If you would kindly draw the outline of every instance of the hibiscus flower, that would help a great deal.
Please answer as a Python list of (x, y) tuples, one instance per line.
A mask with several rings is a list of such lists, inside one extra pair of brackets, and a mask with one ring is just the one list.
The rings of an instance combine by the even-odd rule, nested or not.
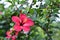
[(30, 26), (33, 26), (34, 25), (34, 21), (33, 23), (32, 19), (28, 18), (25, 14), (20, 14), (18, 18), (18, 16), (12, 16), (12, 21), (15, 23), (14, 28), (15, 31), (19, 31), (18, 32), (23, 30), (23, 32), (29, 32), (30, 30)]
[(16, 38), (18, 34), (18, 33), (19, 32), (10, 30), (6, 32), (6, 36), (7, 34), (6, 38), (10, 39), (11, 37), (12, 40), (16, 40)]

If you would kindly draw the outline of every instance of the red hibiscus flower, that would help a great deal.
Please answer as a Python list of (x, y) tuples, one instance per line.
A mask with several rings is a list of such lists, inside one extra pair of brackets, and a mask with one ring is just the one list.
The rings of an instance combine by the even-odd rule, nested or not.
[(11, 37), (12, 40), (16, 40), (16, 36), (17, 38), (18, 32), (16, 31), (10, 30), (6, 32), (6, 36), (7, 34), (6, 38), (10, 39)]
[(19, 31), (18, 32), (23, 30), (25, 32), (29, 32), (30, 30), (30, 26), (33, 26), (34, 24), (34, 22), (24, 14), (20, 14), (19, 17), (15, 16), (12, 16), (12, 21), (15, 23), (14, 28), (15, 31)]
[(6, 38), (11, 38), (11, 35), (12, 31), (7, 31), (6, 34), (7, 35)]

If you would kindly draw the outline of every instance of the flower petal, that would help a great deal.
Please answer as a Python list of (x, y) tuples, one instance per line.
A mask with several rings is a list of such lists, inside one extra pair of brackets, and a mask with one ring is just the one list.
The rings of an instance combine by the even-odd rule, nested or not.
[(12, 20), (15, 24), (20, 25), (21, 19), (20, 21), (19, 17), (15, 16), (12, 16)]
[(11, 35), (12, 31), (7, 31), (6, 34), (7, 35), (6, 38), (11, 38)]
[(14, 34), (12, 37), (12, 40), (16, 40), (16, 36)]
[(33, 26), (34, 24), (34, 23), (29, 17), (28, 19), (24, 25), (22, 26)]
[(20, 30), (21, 32), (21, 27), (18, 25), (14, 25), (14, 30), (19, 32)]
[(19, 32), (16, 31), (15, 34), (17, 36)]
[(7, 30), (6, 35), (11, 35), (12, 31), (8, 31)]
[(26, 26), (24, 26), (23, 29), (24, 33), (26, 33), (30, 31), (30, 27)]
[(20, 18), (23, 22), (23, 23), (27, 21), (27, 16), (24, 14), (20, 14), (19, 18), (20, 16)]
[(10, 39), (12, 37), (10, 36), (6, 36), (6, 38)]

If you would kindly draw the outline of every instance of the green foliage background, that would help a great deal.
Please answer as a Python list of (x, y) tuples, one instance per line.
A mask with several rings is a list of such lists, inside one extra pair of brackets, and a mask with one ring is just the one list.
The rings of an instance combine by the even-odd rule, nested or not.
[[(43, 6), (42, 3), (41, 3), (40, 7), (36, 9), (37, 8), (32, 8), (31, 6), (33, 5), (31, 4), (29, 8), (27, 1), (28, 0), (21, 0), (23, 1), (15, 0), (10, 1), (12, 0), (6, 0), (6, 1), (11, 3), (12, 5), (9, 6), (9, 8), (4, 8), (4, 4), (0, 4), (0, 12), (4, 12), (2, 13), (4, 14), (0, 15), (0, 40), (8, 40), (5, 38), (6, 34), (5, 35), (6, 31), (8, 31), (12, 26), (13, 28), (14, 23), (11, 21), (11, 17), (14, 15), (18, 16), (20, 12), (20, 10), (23, 10), (21, 11), (33, 20), (35, 24), (34, 23), (34, 27), (31, 27), (31, 31), (29, 33), (27, 39), (25, 34), (19, 34), (18, 38), (16, 39), (19, 40), (26, 40), (24, 39), (29, 40), (60, 40), (60, 22), (56, 22), (56, 17), (59, 18), (59, 16), (57, 14), (60, 14), (60, 13), (58, 13), (58, 10), (60, 10), (60, 0), (45, 0), (45, 4)], [(14, 6), (18, 6), (16, 5), (15, 4), (16, 1), (19, 5), (20, 4), (22, 5), (18, 8), (16, 7), (17, 10), (15, 10)], [(35, 5), (37, 1), (36, 0), (33, 0), (32, 4), (33, 2)], [(24, 4), (28, 6), (25, 8), (23, 6)], [(42, 2), (42, 0), (38, 0), (38, 1)], [(35, 6), (38, 7), (38, 5)]]

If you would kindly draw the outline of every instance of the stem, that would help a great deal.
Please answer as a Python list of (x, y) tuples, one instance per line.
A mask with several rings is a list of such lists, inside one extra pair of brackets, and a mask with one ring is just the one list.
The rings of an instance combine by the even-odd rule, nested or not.
[(23, 40), (25, 40), (29, 39), (29, 35), (31, 31), (29, 31), (28, 35), (27, 33), (25, 39)]
[(26, 33), (26, 36), (24, 40), (27, 40), (28, 39), (28, 35)]

